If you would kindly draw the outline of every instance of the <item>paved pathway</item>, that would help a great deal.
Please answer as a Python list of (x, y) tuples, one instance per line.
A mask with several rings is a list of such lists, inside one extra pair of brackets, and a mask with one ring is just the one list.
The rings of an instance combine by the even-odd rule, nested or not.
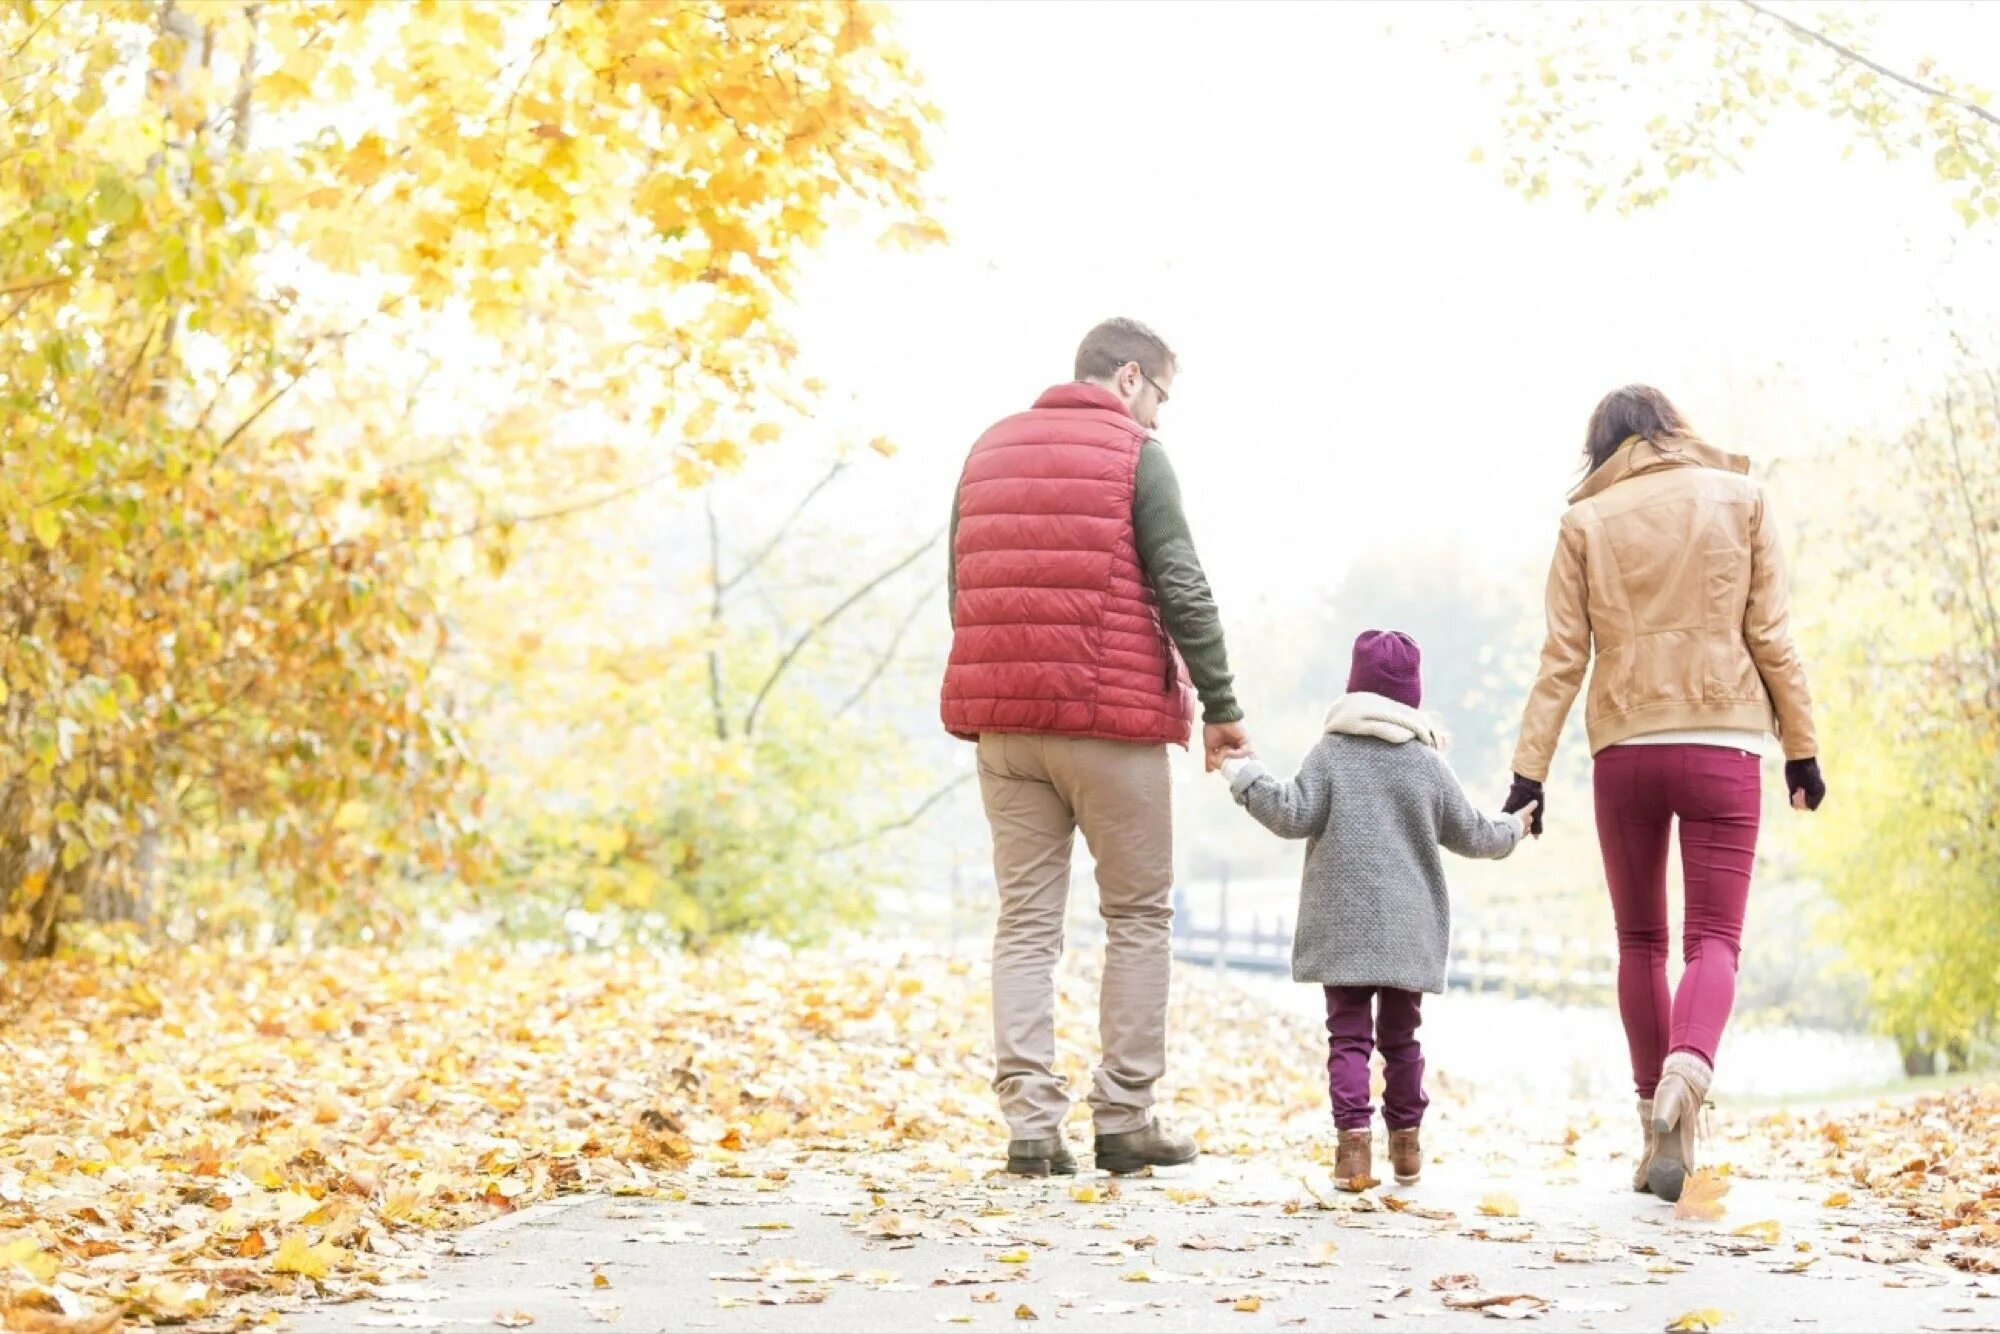
[[(989, 1174), (990, 1164), (952, 1165), (818, 1152), (753, 1157), (694, 1173), (660, 1198), (578, 1195), (449, 1238), (421, 1281), (380, 1286), (371, 1300), (301, 1311), (288, 1327), (309, 1334), (372, 1328), (494, 1328), (531, 1321), (537, 1330), (897, 1331), (1057, 1322), (1088, 1330), (1300, 1329), (1479, 1330), (1496, 1317), (1589, 1331), (1660, 1331), (1689, 1312), (1721, 1311), (1724, 1330), (2000, 1330), (2000, 1279), (1961, 1274), (1899, 1249), (1889, 1219), (1826, 1205), (1825, 1183), (1753, 1178), (1739, 1165), (1719, 1223), (1677, 1222), (1660, 1202), (1625, 1191), (1616, 1136), (1597, 1130), (1578, 1142), (1496, 1151), (1492, 1137), (1435, 1135), (1442, 1156), (1420, 1186), (1353, 1197), (1331, 1192), (1322, 1167), (1289, 1174), (1275, 1160), (1208, 1157), (1183, 1169), (1121, 1180), (1095, 1174), (1028, 1184)], [(1769, 1222), (1774, 1235), (1737, 1235), (1736, 1229)], [(1483, 1202), (1505, 1210), (1510, 1199), (1519, 1216), (1484, 1215)], [(1481, 1308), (1471, 1303), (1520, 1293), (1525, 1299)]]

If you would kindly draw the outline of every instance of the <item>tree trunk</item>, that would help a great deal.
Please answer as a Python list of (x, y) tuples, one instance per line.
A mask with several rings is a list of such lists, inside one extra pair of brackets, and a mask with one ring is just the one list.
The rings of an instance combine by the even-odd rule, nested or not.
[(1912, 1039), (1899, 1039), (1903, 1066), (1906, 1076), (1914, 1078), (1934, 1074), (1936, 1070), (1936, 1054), (1931, 1048), (1920, 1046)]

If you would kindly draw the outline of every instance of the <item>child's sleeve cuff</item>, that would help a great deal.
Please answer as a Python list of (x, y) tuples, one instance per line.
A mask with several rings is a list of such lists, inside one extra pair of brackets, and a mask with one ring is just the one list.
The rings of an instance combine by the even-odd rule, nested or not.
[(1219, 769), (1230, 785), (1231, 793), (1239, 795), (1259, 778), (1267, 774), (1265, 767), (1255, 758), (1239, 757), (1224, 760)]

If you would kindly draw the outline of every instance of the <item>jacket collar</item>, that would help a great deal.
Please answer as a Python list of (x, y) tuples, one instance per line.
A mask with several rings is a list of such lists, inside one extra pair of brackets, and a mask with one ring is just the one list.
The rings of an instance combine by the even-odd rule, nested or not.
[(1081, 381), (1073, 381), (1052, 387), (1041, 394), (1034, 404), (1034, 409), (1094, 409), (1111, 411), (1130, 419), (1130, 411), (1116, 395), (1102, 386)]
[(1692, 436), (1676, 437), (1656, 441), (1634, 435), (1623, 442), (1612, 458), (1591, 473), (1568, 495), (1569, 503), (1574, 504), (1600, 494), (1619, 483), (1633, 477), (1680, 467), (1703, 467), (1742, 474), (1750, 472), (1748, 457), (1726, 452)]
[(1444, 740), (1435, 723), (1419, 711), (1401, 703), (1370, 692), (1354, 692), (1342, 696), (1333, 704), (1326, 717), (1324, 728), (1326, 733), (1374, 737), (1397, 745), (1414, 740), (1439, 750), (1443, 750)]

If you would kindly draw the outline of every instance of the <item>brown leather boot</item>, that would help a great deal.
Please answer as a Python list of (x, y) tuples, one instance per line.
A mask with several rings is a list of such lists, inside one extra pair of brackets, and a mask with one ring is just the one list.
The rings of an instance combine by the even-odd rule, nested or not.
[(1367, 1129), (1339, 1130), (1335, 1169), (1336, 1185), (1340, 1190), (1354, 1192), (1365, 1190), (1375, 1182), (1372, 1173), (1372, 1129)]
[(1650, 1192), (1649, 1174), (1657, 1143), (1657, 1136), (1653, 1126), (1654, 1099), (1642, 1099), (1637, 1102), (1638, 1113), (1643, 1135), (1643, 1145), (1637, 1159), (1633, 1180), (1633, 1190), (1644, 1194)]
[(1711, 1067), (1694, 1053), (1678, 1052), (1667, 1057), (1654, 1100), (1652, 1125), (1657, 1139), (1647, 1181), (1653, 1194), (1670, 1203), (1679, 1201), (1687, 1177), (1696, 1169), (1695, 1148), (1697, 1119), (1706, 1100), (1713, 1074)]
[(1170, 1131), (1156, 1121), (1150, 1121), (1138, 1131), (1096, 1134), (1094, 1140), (1095, 1166), (1101, 1171), (1121, 1175), (1137, 1172), (1149, 1167), (1172, 1166), (1186, 1163), (1198, 1156), (1198, 1148), (1191, 1136)]
[(1076, 1175), (1077, 1163), (1059, 1130), (1055, 1136), (1011, 1139), (1008, 1146), (1006, 1171), (1013, 1175), (1044, 1177), (1052, 1175)]
[(1397, 1185), (1411, 1185), (1417, 1183), (1421, 1175), (1423, 1155), (1420, 1139), (1420, 1127), (1412, 1127), (1404, 1129), (1391, 1129), (1388, 1133), (1388, 1142), (1391, 1164)]

